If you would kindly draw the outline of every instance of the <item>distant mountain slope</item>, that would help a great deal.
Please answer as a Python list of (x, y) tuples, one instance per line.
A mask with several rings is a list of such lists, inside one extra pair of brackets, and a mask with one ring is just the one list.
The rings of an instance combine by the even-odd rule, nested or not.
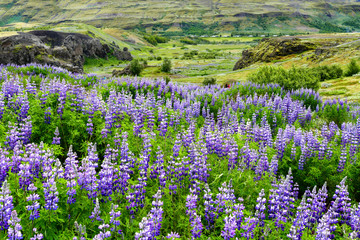
[(333, 0), (329, 1), (321, 0), (304, 1), (296, 0), (272, 0), (268, 1), (262, 0), (139, 0), (9, 0), (0, 0), (0, 26), (15, 22), (57, 23), (67, 21), (73, 21), (82, 22), (97, 26), (128, 28), (138, 27), (142, 28), (151, 27), (156, 30), (167, 31), (181, 30), (190, 34), (210, 33), (214, 31), (281, 32), (289, 32), (293, 31), (310, 32), (322, 31), (335, 32), (342, 32), (360, 29), (360, 0)]

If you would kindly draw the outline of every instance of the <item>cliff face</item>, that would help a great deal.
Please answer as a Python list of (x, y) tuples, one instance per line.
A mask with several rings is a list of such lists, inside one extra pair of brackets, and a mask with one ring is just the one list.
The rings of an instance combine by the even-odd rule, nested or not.
[(98, 58), (106, 58), (111, 53), (120, 60), (132, 60), (131, 54), (125, 48), (123, 52), (120, 49), (116, 48), (111, 49), (108, 45), (102, 43), (97, 39), (92, 38), (86, 35), (75, 33), (67, 33), (51, 31), (33, 31), (28, 33), (20, 33), (17, 35), (1, 38), (0, 39), (0, 64), (18, 64), (37, 63), (48, 64), (65, 68), (73, 72), (83, 72), (83, 68), (85, 57)]
[(251, 49), (243, 51), (242, 56), (235, 65), (233, 69), (234, 70), (242, 69), (251, 65), (257, 62), (269, 62), (278, 58), (284, 56), (301, 53), (306, 51), (315, 49), (316, 45), (312, 43), (308, 42), (303, 42), (299, 39), (295, 38), (293, 39), (264, 39), (255, 47)]

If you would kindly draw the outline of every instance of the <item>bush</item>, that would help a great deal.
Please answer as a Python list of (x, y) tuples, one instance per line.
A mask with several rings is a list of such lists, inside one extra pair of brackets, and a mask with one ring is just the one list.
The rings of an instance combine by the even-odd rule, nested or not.
[(146, 59), (143, 59), (142, 61), (144, 68), (148, 65), (148, 63)]
[(169, 58), (165, 58), (163, 61), (163, 62), (161, 66), (161, 71), (164, 72), (169, 73), (171, 71), (172, 65), (171, 60)]
[(331, 65), (333, 66), (321, 66), (313, 68), (313, 69), (315, 72), (315, 73), (319, 74), (320, 80), (321, 81), (335, 79), (339, 78), (343, 76), (343, 71), (340, 66), (336, 65)]
[(356, 74), (360, 72), (360, 67), (357, 63), (356, 60), (353, 59), (348, 65), (347, 67), (347, 71), (345, 72), (345, 76), (349, 77), (350, 76), (354, 76), (352, 75)]
[(282, 87), (287, 90), (294, 90), (304, 88), (310, 88), (316, 90), (318, 90), (320, 86), (319, 81), (320, 83), (320, 76), (316, 73), (310, 69), (292, 67), (291, 69), (287, 70), (281, 67), (277, 67), (265, 66), (266, 67), (261, 67), (258, 71), (250, 75), (248, 79), (250, 81), (261, 84), (276, 83)]
[(217, 81), (215, 77), (205, 77), (205, 79), (204, 79), (202, 84), (205, 86), (214, 85), (215, 85)]
[(180, 42), (185, 44), (192, 45), (197, 45), (197, 43), (193, 40), (189, 38), (183, 38), (179, 40), (181, 41)]
[(146, 41), (155, 46), (159, 43), (165, 43), (169, 40), (167, 38), (155, 35), (145, 35), (144, 38)]
[(143, 66), (139, 61), (138, 59), (135, 59), (131, 61), (130, 66), (130, 70), (131, 74), (135, 76), (140, 75), (141, 71), (143, 70)]

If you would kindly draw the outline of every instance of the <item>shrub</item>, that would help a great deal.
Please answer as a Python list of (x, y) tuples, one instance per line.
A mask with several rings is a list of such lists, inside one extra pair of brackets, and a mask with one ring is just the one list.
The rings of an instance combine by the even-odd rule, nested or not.
[(356, 74), (360, 72), (360, 67), (357, 63), (356, 60), (353, 59), (348, 65), (347, 67), (347, 71), (345, 72), (345, 76), (354, 76), (352, 75)]
[(343, 76), (343, 71), (340, 66), (336, 65), (331, 65), (333, 66), (321, 66), (313, 68), (313, 69), (315, 72), (315, 73), (319, 74), (320, 80), (321, 81), (335, 79), (339, 78)]
[(148, 64), (147, 60), (145, 59), (143, 59), (142, 62), (144, 67), (146, 67)]
[(179, 40), (181, 41), (180, 42), (185, 44), (192, 45), (197, 45), (197, 43), (193, 40), (189, 38), (183, 38)]
[(261, 84), (276, 83), (282, 87), (287, 90), (292, 90), (304, 88), (310, 88), (316, 90), (318, 90), (320, 86), (319, 81), (320, 83), (320, 78), (318, 74), (313, 71), (309, 69), (292, 67), (291, 69), (287, 70), (281, 67), (277, 67), (265, 66), (266, 67), (261, 67), (258, 71), (250, 75), (248, 79), (250, 81)]
[(169, 58), (165, 58), (163, 61), (163, 62), (161, 66), (161, 71), (164, 72), (169, 73), (171, 71), (172, 65), (171, 60)]
[(167, 38), (155, 35), (145, 35), (144, 38), (146, 41), (155, 46), (159, 43), (165, 43), (169, 40)]
[(143, 70), (143, 66), (139, 61), (138, 59), (135, 59), (131, 61), (130, 66), (130, 70), (131, 74), (135, 76), (140, 75), (141, 71)]
[(202, 84), (205, 86), (214, 85), (215, 85), (217, 81), (215, 77), (205, 77), (205, 79), (204, 79)]

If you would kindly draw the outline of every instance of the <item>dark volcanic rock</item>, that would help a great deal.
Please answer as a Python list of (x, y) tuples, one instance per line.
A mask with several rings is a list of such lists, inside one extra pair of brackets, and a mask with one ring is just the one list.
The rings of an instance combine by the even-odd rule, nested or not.
[(12, 63), (16, 64), (39, 63), (48, 64), (65, 68), (74, 72), (82, 72), (85, 59), (85, 57), (94, 58), (107, 58), (108, 54), (112, 53), (120, 60), (132, 60), (131, 54), (127, 51), (122, 51), (117, 48), (112, 49), (106, 44), (102, 44), (99, 39), (95, 39), (83, 34), (73, 33), (67, 33), (51, 31), (33, 31), (28, 33), (20, 33), (17, 35), (1, 38), (0, 39), (0, 64), (7, 64)]
[(114, 50), (114, 53), (113, 53), (116, 58), (117, 56), (117, 59), (122, 60), (131, 61), (133, 58), (131, 54), (130, 53), (127, 48), (124, 48), (123, 51), (121, 51), (117, 49)]
[(275, 39), (270, 39), (264, 38), (255, 48), (243, 51), (242, 56), (235, 65), (233, 70), (242, 69), (251, 65), (257, 62), (269, 62), (278, 58), (284, 56), (301, 53), (306, 51), (315, 49), (316, 45), (312, 43), (308, 42), (303, 42), (299, 39), (296, 38), (292, 39), (283, 39), (279, 38)]

